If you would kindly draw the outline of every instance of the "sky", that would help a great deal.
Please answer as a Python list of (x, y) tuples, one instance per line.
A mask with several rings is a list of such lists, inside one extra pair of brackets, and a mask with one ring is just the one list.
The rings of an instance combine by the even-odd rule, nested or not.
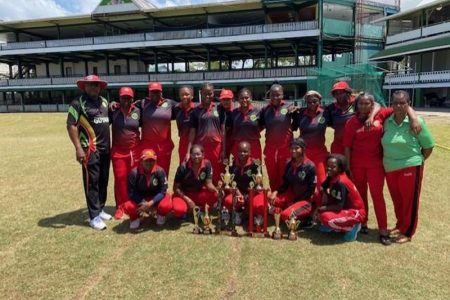
[[(22, 20), (40, 18), (46, 18), (58, 16), (76, 15), (83, 14), (89, 14), (98, 4), (101, 0), (0, 0), (0, 20), (8, 21), (17, 20)], [(163, 7), (213, 2), (223, 2), (228, 0), (153, 0), (153, 2), (156, 6)], [(434, 1), (432, 0), (401, 0), (402, 10), (414, 7), (419, 4), (422, 4)]]

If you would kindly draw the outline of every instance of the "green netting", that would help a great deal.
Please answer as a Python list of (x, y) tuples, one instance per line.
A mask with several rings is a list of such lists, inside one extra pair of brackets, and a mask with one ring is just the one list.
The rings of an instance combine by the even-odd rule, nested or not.
[(377, 102), (384, 106), (385, 106), (385, 102), (382, 87), (382, 83), (383, 73), (371, 65), (367, 64), (351, 64), (343, 65), (338, 62), (324, 62), (323, 67), (319, 69), (312, 69), (308, 71), (307, 89), (310, 90), (315, 90), (321, 93), (323, 98), (322, 100), (323, 104), (331, 103), (333, 99), (330, 92), (333, 84), (339, 81), (347, 81), (354, 91), (354, 95), (357, 95), (363, 91), (374, 95)]

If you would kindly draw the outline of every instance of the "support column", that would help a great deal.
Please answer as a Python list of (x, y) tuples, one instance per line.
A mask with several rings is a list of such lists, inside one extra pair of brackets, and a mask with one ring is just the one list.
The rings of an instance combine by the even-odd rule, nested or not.
[(65, 77), (64, 62), (64, 58), (62, 55), (60, 58), (60, 73), (61, 77)]
[(84, 60), (84, 66), (85, 72), (85, 76), (88, 76), (89, 75), (88, 60)]
[(207, 69), (209, 73), (211, 70), (211, 64), (210, 53), (210, 49), (207, 45), (206, 50), (207, 48)]
[(23, 78), (22, 71), (22, 65), (20, 57), (19, 57), (17, 61), (18, 71), (18, 78), (21, 79)]
[(264, 69), (267, 69), (268, 63), (268, 51), (267, 46), (264, 42)]
[(130, 60), (127, 56), (126, 61), (126, 69), (127, 75), (130, 75), (131, 74), (130, 67)]
[(294, 46), (295, 62), (295, 67), (298, 67), (299, 65), (299, 58), (298, 49), (298, 45), (296, 42)]
[(323, 0), (318, 0), (318, 16), (319, 32), (320, 32), (317, 44), (316, 61), (316, 63), (317, 67), (321, 68), (322, 66), (323, 43)]
[(50, 77), (50, 73), (49, 64), (51, 63), (47, 62), (45, 63), (46, 77), (48, 78)]
[(110, 75), (110, 67), (109, 54), (107, 53), (105, 53), (106, 69), (106, 74), (109, 75)]
[(158, 73), (158, 63), (157, 52), (158, 51), (154, 50), (154, 61), (155, 69), (155, 73)]
[(12, 79), (13, 79), (13, 72), (12, 67), (13, 65), (12, 64), (8, 64), (9, 70), (9, 78)]

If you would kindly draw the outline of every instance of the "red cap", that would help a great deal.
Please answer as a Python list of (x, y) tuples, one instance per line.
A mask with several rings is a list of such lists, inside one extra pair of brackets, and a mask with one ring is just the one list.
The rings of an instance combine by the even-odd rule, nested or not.
[(148, 86), (148, 90), (151, 91), (158, 91), (162, 92), (162, 85), (158, 82), (150, 82)]
[(352, 90), (347, 82), (343, 81), (338, 81), (340, 82), (335, 83), (332, 88), (331, 93), (333, 93), (338, 90), (344, 90), (351, 93), (352, 91)]
[(100, 79), (100, 77), (96, 75), (89, 75), (78, 81), (76, 83), (79, 89), (80, 88), (81, 90), (85, 90), (85, 84), (88, 83), (99, 83), (101, 90), (105, 89), (107, 86), (107, 82)]
[(233, 99), (234, 97), (233, 91), (226, 89), (222, 89), (220, 94), (219, 99), (224, 99), (228, 98), (229, 99)]
[(124, 96), (128, 96), (132, 98), (134, 98), (134, 92), (132, 88), (128, 87), (121, 87), (119, 91), (119, 95), (120, 97)]
[(146, 160), (151, 160), (149, 159), (156, 160), (157, 158), (157, 156), (153, 149), (144, 149), (141, 154), (141, 160), (145, 161)]

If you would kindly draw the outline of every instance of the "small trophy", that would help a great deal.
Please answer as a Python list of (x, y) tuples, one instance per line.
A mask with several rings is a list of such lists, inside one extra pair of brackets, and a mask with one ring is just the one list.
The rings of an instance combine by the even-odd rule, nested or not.
[(237, 184), (234, 180), (231, 184), (232, 202), (231, 220), (231, 224), (230, 233), (232, 236), (238, 236), (238, 234), (236, 228), (235, 219), (236, 221), (236, 212), (237, 192)]
[(255, 164), (258, 166), (257, 169), (257, 174), (253, 174), (252, 176), (255, 186), (254, 188), (258, 191), (261, 191), (263, 188), (263, 180), (262, 169), (261, 171), (262, 166), (261, 162), (259, 160), (255, 160)]
[(224, 189), (230, 189), (230, 185), (232, 182), (234, 178), (234, 174), (230, 174), (229, 169), (230, 166), (232, 166), (232, 162), (233, 160), (232, 156), (230, 156), (229, 163), (225, 163), (225, 173), (221, 173), (220, 175), (223, 182), (225, 184)]
[(203, 216), (202, 214), (203, 229), (203, 233), (206, 234), (211, 234), (212, 232), (212, 230), (210, 226), (211, 224), (211, 219), (209, 215), (209, 205), (207, 204), (205, 204), (205, 210)]
[(196, 205), (193, 209), (194, 225), (193, 233), (196, 234), (201, 234), (203, 232), (200, 226), (199, 227), (199, 222), (200, 208), (197, 206)]
[(228, 209), (224, 206), (223, 205), (221, 212), (221, 218), (222, 224), (223, 224), (225, 228), (227, 228), (230, 221), (230, 214)]
[(220, 234), (223, 226), (223, 214), (224, 212), (222, 206), (225, 195), (225, 192), (223, 188), (223, 182), (221, 181), (219, 181), (217, 187), (218, 191), (218, 195), (217, 210), (219, 216), (217, 224), (215, 227), (215, 232), (216, 234)]
[(278, 240), (282, 238), (282, 233), (280, 227), (280, 225), (281, 209), (277, 207), (274, 210), (275, 229), (274, 230), (272, 234), (273, 239)]
[(297, 234), (296, 232), (300, 222), (299, 220), (296, 220), (296, 216), (294, 212), (295, 211), (292, 211), (288, 220), (285, 220), (286, 225), (289, 230), (288, 239), (291, 240), (297, 240)]

